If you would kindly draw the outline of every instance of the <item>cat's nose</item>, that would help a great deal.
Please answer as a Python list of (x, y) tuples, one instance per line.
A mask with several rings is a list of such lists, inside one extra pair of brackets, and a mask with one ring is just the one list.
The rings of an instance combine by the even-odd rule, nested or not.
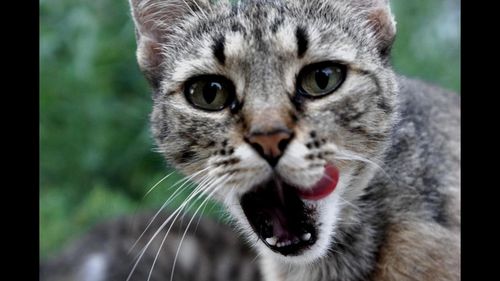
[(293, 134), (290, 130), (286, 129), (277, 129), (272, 131), (264, 132), (253, 132), (245, 139), (273, 168), (275, 166), (284, 152), (286, 148), (293, 136)]

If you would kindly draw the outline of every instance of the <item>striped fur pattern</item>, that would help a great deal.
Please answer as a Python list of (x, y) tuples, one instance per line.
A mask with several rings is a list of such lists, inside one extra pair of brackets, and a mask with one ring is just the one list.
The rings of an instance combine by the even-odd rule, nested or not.
[[(394, 74), (389, 62), (390, 51), (396, 31), (389, 5), (386, 0), (258, 0), (236, 1), (180, 0), (130, 0), (136, 30), (138, 63), (152, 87), (154, 104), (151, 116), (152, 131), (158, 150), (169, 163), (204, 187), (200, 192), (208, 194), (226, 206), (237, 229), (259, 256), (258, 263), (264, 281), (354, 281), (459, 280), (460, 228), (460, 101), (458, 95)], [(303, 200), (304, 209), (315, 230), (315, 242), (296, 255), (284, 255), (270, 248), (252, 227), (241, 203), (243, 196), (273, 177), (285, 178), (296, 186), (307, 187), (321, 180), (326, 163), (334, 163), (341, 174), (335, 192), (320, 200)], [(235, 102), (223, 111), (206, 111), (193, 107), (184, 95), (187, 80), (201, 75), (220, 75), (231, 81), (235, 90)], [(305, 98), (297, 94), (297, 77), (305, 66), (324, 61), (340, 63), (347, 68), (345, 80), (335, 92), (320, 98)], [(245, 253), (225, 231), (215, 228), (191, 238), (201, 259), (208, 254), (214, 271), (223, 260), (237, 261), (243, 271), (255, 274), (255, 268), (250, 268)], [(275, 166), (269, 164), (249, 142), (246, 137), (253, 132), (271, 131), (278, 128), (292, 132), (289, 143)], [(176, 280), (247, 280), (241, 272), (230, 277), (203, 279), (181, 277), (203, 264), (197, 260), (193, 267), (177, 268)], [(217, 255), (203, 248), (217, 235), (224, 237)], [(157, 273), (169, 275), (170, 266), (157, 264)], [(170, 254), (165, 252), (162, 259), (169, 260)], [(228, 259), (235, 251), (241, 254)]]

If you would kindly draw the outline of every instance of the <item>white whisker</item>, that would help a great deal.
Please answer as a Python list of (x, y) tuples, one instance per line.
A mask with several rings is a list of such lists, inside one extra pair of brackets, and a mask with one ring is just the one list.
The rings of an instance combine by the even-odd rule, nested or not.
[(199, 171), (188, 177), (182, 179), (178, 181), (170, 187), (168, 188), (172, 188), (174, 187), (178, 184), (182, 182), (183, 182), (181, 186), (178, 188), (176, 190), (169, 198), (160, 208), (155, 214), (148, 224), (145, 229), (137, 239), (131, 247), (128, 252), (130, 255), (130, 253), (135, 247), (140, 240), (144, 235), (161, 211), (176, 198), (181, 194), (183, 190), (190, 186), (189, 184), (192, 179), (200, 174), (205, 171), (209, 169), (210, 168), (206, 168)]
[(335, 157), (336, 159), (343, 160), (352, 160), (359, 161), (370, 164), (374, 166), (380, 170), (391, 182), (393, 184), (397, 187), (397, 185), (392, 178), (392, 177), (380, 166), (384, 164), (379, 164), (374, 161), (373, 161), (355, 153), (351, 151), (345, 150), (341, 151), (337, 151)]
[[(148, 281), (149, 281), (151, 275), (153, 270), (160, 251), (178, 217), (181, 213), (184, 208), (184, 206), (181, 208), (177, 208), (178, 211), (172, 221), (160, 245), (148, 275)], [(201, 193), (195, 200), (193, 203), (194, 205), (201, 197), (202, 199), (203, 192), (207, 190), (216, 183), (216, 182), (221, 179), (210, 179), (208, 176), (199, 186), (196, 190), (200, 191)], [(190, 202), (195, 195), (188, 197), (185, 202), (186, 204)], [(163, 225), (162, 225), (161, 229), (165, 226)]]
[[(202, 218), (206, 209), (207, 205), (206, 203), (205, 206), (204, 206), (197, 222), (196, 226), (194, 230), (194, 232), (195, 234), (198, 228)], [(208, 204), (208, 201), (207, 202)]]
[[(190, 220), (184, 232), (180, 242), (175, 256), (173, 265), (171, 275), (170, 281), (174, 280), (173, 279), (175, 267), (178, 256), (182, 243), (189, 228), (192, 222), (196, 215), (196, 214), (203, 205), (206, 201), (207, 202), (216, 191), (223, 187), (223, 185), (218, 185), (220, 186), (215, 186), (215, 188), (209, 193), (201, 204), (196, 210), (195, 213)], [(226, 176), (224, 179), (224, 177), (218, 180), (225, 180), (229, 177)]]
[[(151, 276), (158, 257), (162, 247), (163, 247), (164, 243), (166, 240), (177, 218), (181, 212), (178, 212), (174, 219), (172, 221), (162, 241), (156, 254), (150, 270), (149, 272), (147, 281), (149, 281)], [(212, 181), (214, 182), (208, 184), (206, 188), (207, 189), (216, 181)], [(198, 201), (201, 197), (201, 194), (195, 201), (194, 203)], [(203, 201), (204, 202), (207, 200)], [(182, 244), (182, 239), (181, 242)], [(172, 271), (173, 273), (173, 268)]]
[(155, 188), (166, 179), (172, 175), (176, 171), (172, 171), (172, 172), (168, 174), (164, 177), (161, 179), (149, 189), (143, 197), (143, 199)]
[(352, 207), (358, 211), (361, 212), (361, 209), (357, 206), (351, 202), (347, 200), (340, 195), (339, 198), (341, 200), (346, 204)]
[(179, 213), (190, 201), (193, 198), (197, 195), (203, 190), (199, 187), (209, 180), (208, 178), (207, 178), (194, 190), (190, 193), (189, 197), (166, 219), (159, 228), (153, 235), (146, 245), (145, 245), (136, 259), (137, 259), (133, 267), (126, 280), (127, 281), (129, 281), (139, 262), (141, 260), (147, 249), (158, 234), (168, 223), (175, 215), (176, 219)]

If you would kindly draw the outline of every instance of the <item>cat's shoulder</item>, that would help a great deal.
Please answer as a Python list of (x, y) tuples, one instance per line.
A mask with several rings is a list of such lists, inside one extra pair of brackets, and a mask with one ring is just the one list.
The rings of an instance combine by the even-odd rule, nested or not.
[(449, 153), (455, 155), (459, 154), (460, 136), (460, 95), (454, 92), (432, 84), (427, 82), (402, 76), (397, 77), (399, 92), (399, 102), (398, 106), (399, 116), (399, 120), (394, 131), (394, 140), (409, 139), (416, 139), (418, 143), (415, 147), (419, 147), (423, 146), (437, 148), (441, 146), (449, 147)]
[[(417, 213), (423, 211), (424, 217), (428, 217), (430, 221), (435, 221), (447, 226), (460, 226), (460, 100), (459, 94), (420, 80), (398, 76), (399, 98), (399, 121), (395, 126), (392, 136), (391, 144), (386, 155), (386, 166), (397, 175), (393, 179), (398, 183), (393, 188), (389, 188), (395, 203), (392, 205), (408, 206), (416, 201), (422, 202)], [(402, 218), (408, 216), (409, 212), (403, 212)], [(412, 208), (407, 207), (402, 209), (409, 210)], [(419, 196), (414, 196), (415, 190)]]
[[(460, 95), (457, 93), (443, 88), (434, 84), (417, 79), (404, 76), (398, 74), (397, 79), (399, 90), (399, 94), (401, 101), (400, 107), (401, 106), (403, 114), (415, 111), (420, 111), (420, 113), (433, 113), (437, 116), (447, 115), (451, 118), (459, 118), (460, 114)], [(440, 108), (439, 112), (434, 109)]]

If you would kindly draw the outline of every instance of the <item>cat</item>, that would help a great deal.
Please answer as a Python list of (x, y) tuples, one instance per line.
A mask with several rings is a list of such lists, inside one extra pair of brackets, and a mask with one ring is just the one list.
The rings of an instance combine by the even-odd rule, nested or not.
[[(198, 184), (190, 199), (204, 201), (211, 197), (226, 206), (236, 230), (232, 235), (228, 227), (201, 218), (198, 231), (185, 236), (185, 244), (177, 254), (177, 244), (187, 226), (179, 227), (176, 222), (152, 271), (161, 240), (127, 258), (124, 253), (115, 253), (112, 241), (125, 241), (128, 249), (140, 235), (139, 230), (130, 234), (126, 228), (134, 219), (143, 231), (152, 215), (140, 219), (124, 218), (118, 223), (101, 226), (117, 233), (115, 240), (96, 230), (62, 258), (42, 270), (41, 276), (62, 269), (57, 265), (78, 256), (79, 266), (63, 274), (77, 280), (147, 280), (150, 271), (152, 280), (230, 280), (299, 281), (460, 280), (460, 99), (458, 95), (425, 83), (395, 74), (390, 64), (390, 52), (396, 33), (395, 22), (387, 0), (249, 0), (245, 1), (171, 0), (129, 0), (136, 31), (138, 64), (152, 88), (153, 106), (151, 128), (159, 151), (171, 165)], [(157, 228), (162, 238), (176, 212), (162, 216), (148, 231), (149, 238)], [(74, 254), (93, 241), (111, 241), (86, 249), (94, 254)], [(144, 270), (132, 257), (142, 255)], [(172, 274), (172, 263), (176, 255), (179, 263)], [(246, 244), (237, 238), (237, 231), (246, 239)], [(226, 273), (218, 272), (225, 264)], [(214, 245), (217, 250), (206, 250)]]
[[(123, 216), (102, 223), (96, 226), (83, 237), (72, 243), (54, 258), (42, 262), (39, 275), (41, 281), (142, 281), (149, 280), (154, 281), (173, 280), (193, 281), (212, 280), (232, 280), (251, 281), (260, 280), (260, 274), (255, 259), (255, 255), (247, 245), (241, 242), (228, 226), (214, 220), (204, 219), (198, 223), (199, 217), (194, 217), (196, 226), (182, 238), (188, 222), (193, 217), (186, 215), (183, 220), (178, 219), (171, 229), (167, 227), (161, 228), (162, 223), (169, 217), (170, 213), (161, 212), (155, 217), (156, 213), (146, 213), (129, 216)], [(143, 249), (146, 249), (137, 267), (132, 270), (137, 257), (141, 255)], [(170, 232), (164, 244), (160, 246), (163, 238), (168, 231)], [(178, 249), (180, 250), (175, 266), (173, 261)], [(158, 229), (161, 229), (156, 239), (152, 237)], [(183, 240), (182, 246), (178, 248), (180, 240)], [(148, 241), (153, 241), (147, 248)]]

